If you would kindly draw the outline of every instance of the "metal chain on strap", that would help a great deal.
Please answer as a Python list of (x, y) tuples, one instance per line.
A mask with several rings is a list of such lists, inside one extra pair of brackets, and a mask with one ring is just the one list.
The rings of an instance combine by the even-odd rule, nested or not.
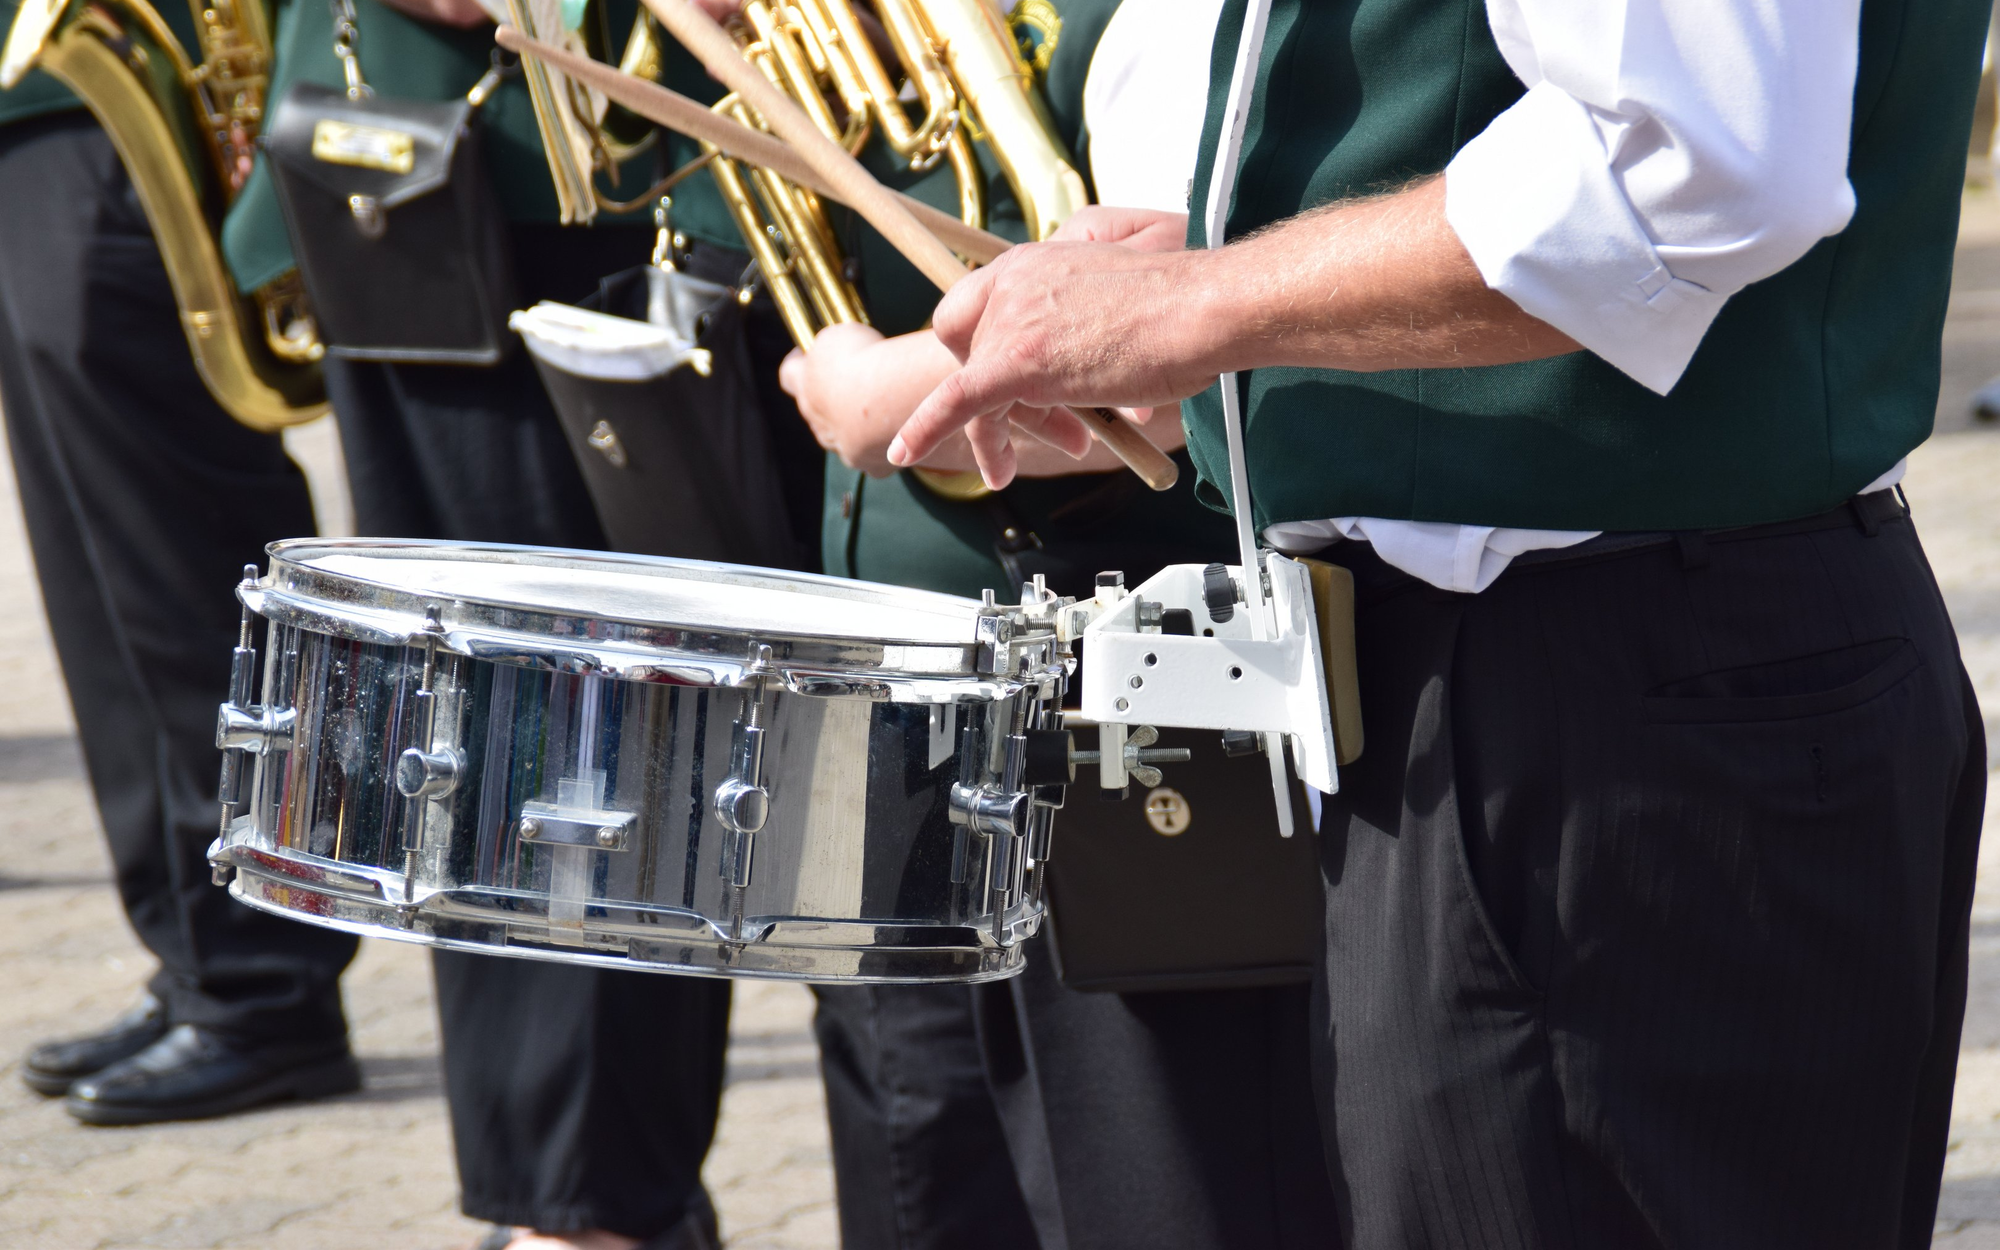
[[(342, 67), (348, 98), (356, 100), (372, 97), (375, 91), (364, 79), (358, 56), (359, 33), (356, 9), (353, 0), (328, 0), (334, 23), (334, 52)], [(519, 56), (496, 47), (492, 52), (488, 69), (468, 92), (466, 97), (474, 109), (480, 108), (506, 79), (516, 76), (520, 71)]]
[(521, 71), (520, 57), (516, 54), (495, 46), (491, 53), (489, 67), (478, 81), (468, 92), (465, 98), (474, 110), (481, 108), (505, 80), (519, 75)]
[(334, 53), (341, 63), (346, 83), (346, 93), (349, 99), (356, 100), (373, 97), (373, 89), (364, 80), (358, 58), (358, 28), (353, 0), (329, 0), (334, 23)]

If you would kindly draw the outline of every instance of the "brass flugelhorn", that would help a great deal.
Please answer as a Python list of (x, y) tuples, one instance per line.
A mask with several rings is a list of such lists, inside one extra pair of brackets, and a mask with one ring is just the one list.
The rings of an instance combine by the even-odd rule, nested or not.
[[(1019, 201), (1030, 239), (1045, 239), (1089, 199), (1086, 189), (1030, 86), (1031, 74), (996, 11), (984, 0), (873, 0), (872, 10), (902, 72), (892, 76), (878, 55), (853, 0), (748, 0), (729, 28), (747, 60), (802, 107), (822, 133), (857, 155), (875, 128), (910, 167), (922, 171), (945, 159), (955, 173), (961, 218), (969, 225), (985, 224), (980, 172), (972, 145), (975, 136), (989, 147)], [(868, 319), (817, 195), (769, 170), (741, 164), (707, 146), (718, 186), (793, 338), (805, 347), (824, 326)], [(754, 109), (732, 93), (715, 106), (716, 111), (749, 126), (766, 128)], [(905, 109), (905, 97), (922, 110)]]
[(318, 364), (323, 352), (297, 274), (290, 272), (247, 297), (240, 294), (222, 258), (219, 233), (224, 213), (248, 177), (256, 134), (264, 118), (272, 51), (270, 13), (264, 0), (191, 0), (201, 45), (197, 62), (148, 0), (24, 0), (0, 56), (0, 88), (11, 87), (33, 68), (44, 68), (78, 95), (108, 133), (137, 191), (158, 243), (198, 372), (220, 405), (246, 427), (269, 431), (315, 419), (328, 410)]

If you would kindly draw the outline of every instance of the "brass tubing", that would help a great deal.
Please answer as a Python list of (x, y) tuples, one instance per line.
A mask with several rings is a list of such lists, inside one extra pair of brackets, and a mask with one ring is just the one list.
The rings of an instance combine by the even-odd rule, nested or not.
[[(631, 111), (658, 124), (712, 145), (737, 161), (773, 168), (790, 180), (838, 202), (846, 201), (784, 141), (712, 112), (708, 106), (653, 83), (643, 81), (560, 48), (528, 37), (506, 26), (496, 29), (496, 42), (508, 50), (548, 61), (570, 76), (590, 84)], [(900, 193), (890, 192), (906, 209), (957, 253), (974, 263), (987, 263), (1013, 245), (1009, 241), (965, 223), (958, 217)]]

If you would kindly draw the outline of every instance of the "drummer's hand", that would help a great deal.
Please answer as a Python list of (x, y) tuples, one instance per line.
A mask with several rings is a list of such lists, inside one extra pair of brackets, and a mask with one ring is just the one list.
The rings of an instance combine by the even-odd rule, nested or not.
[(1113, 243), (1143, 251), (1160, 252), (1184, 250), (1189, 219), (1186, 213), (1169, 213), (1151, 209), (1091, 204), (1077, 211), (1051, 237), (1051, 241)]
[(885, 477), (896, 470), (886, 459), (886, 447), (909, 408), (881, 403), (883, 383), (897, 377), (896, 362), (885, 358), (897, 354), (880, 332), (863, 324), (838, 324), (820, 331), (810, 353), (794, 349), (780, 365), (779, 384), (794, 400), (819, 444), (851, 468), (861, 469), (873, 477)]
[[(820, 331), (809, 353), (793, 350), (779, 368), (779, 383), (795, 401), (820, 445), (850, 466), (882, 478), (896, 471), (886, 456), (889, 443), (920, 400), (959, 365), (928, 330), (887, 339), (872, 327), (842, 323)], [(1068, 415), (1020, 409), (1013, 422), (1031, 439), (1047, 442), (1073, 460), (1090, 452), (1090, 436)], [(935, 448), (925, 463), (954, 470), (971, 466), (962, 440), (951, 440)], [(1050, 433), (1044, 432), (1060, 419), (1069, 425)]]
[(957, 430), (965, 430), (984, 477), (996, 489), (1010, 482), (1016, 471), (1008, 418), (1028, 409), (1045, 415), (1040, 435), (1046, 442), (1088, 434), (1079, 420), (1056, 405), (1070, 403), (1143, 409), (1171, 404), (1211, 385), (1216, 372), (1204, 359), (1201, 318), (1186, 315), (1200, 279), (1193, 271), (1208, 255), (1201, 252), (1150, 253), (1103, 243), (1052, 242), (1017, 246), (960, 282), (943, 298), (932, 320), (937, 339), (963, 363), (924, 399), (887, 449), (888, 462), (900, 466), (920, 461)]
[(736, 15), (740, 8), (741, 0), (694, 0), (695, 5), (714, 20), (721, 23)]

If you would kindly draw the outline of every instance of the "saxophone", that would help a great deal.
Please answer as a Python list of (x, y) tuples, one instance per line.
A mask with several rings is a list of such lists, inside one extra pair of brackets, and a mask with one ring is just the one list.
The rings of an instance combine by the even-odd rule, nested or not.
[(34, 67), (46, 70), (78, 94), (109, 135), (137, 191), (157, 240), (198, 372), (220, 405), (248, 428), (270, 431), (316, 419), (328, 410), (318, 364), (323, 352), (295, 270), (246, 297), (238, 292), (221, 255), (219, 232), (224, 213), (249, 175), (269, 81), (272, 41), (266, 0), (192, 0), (201, 46), (197, 65), (148, 0), (24, 0), (0, 57), (0, 90), (12, 86)]

